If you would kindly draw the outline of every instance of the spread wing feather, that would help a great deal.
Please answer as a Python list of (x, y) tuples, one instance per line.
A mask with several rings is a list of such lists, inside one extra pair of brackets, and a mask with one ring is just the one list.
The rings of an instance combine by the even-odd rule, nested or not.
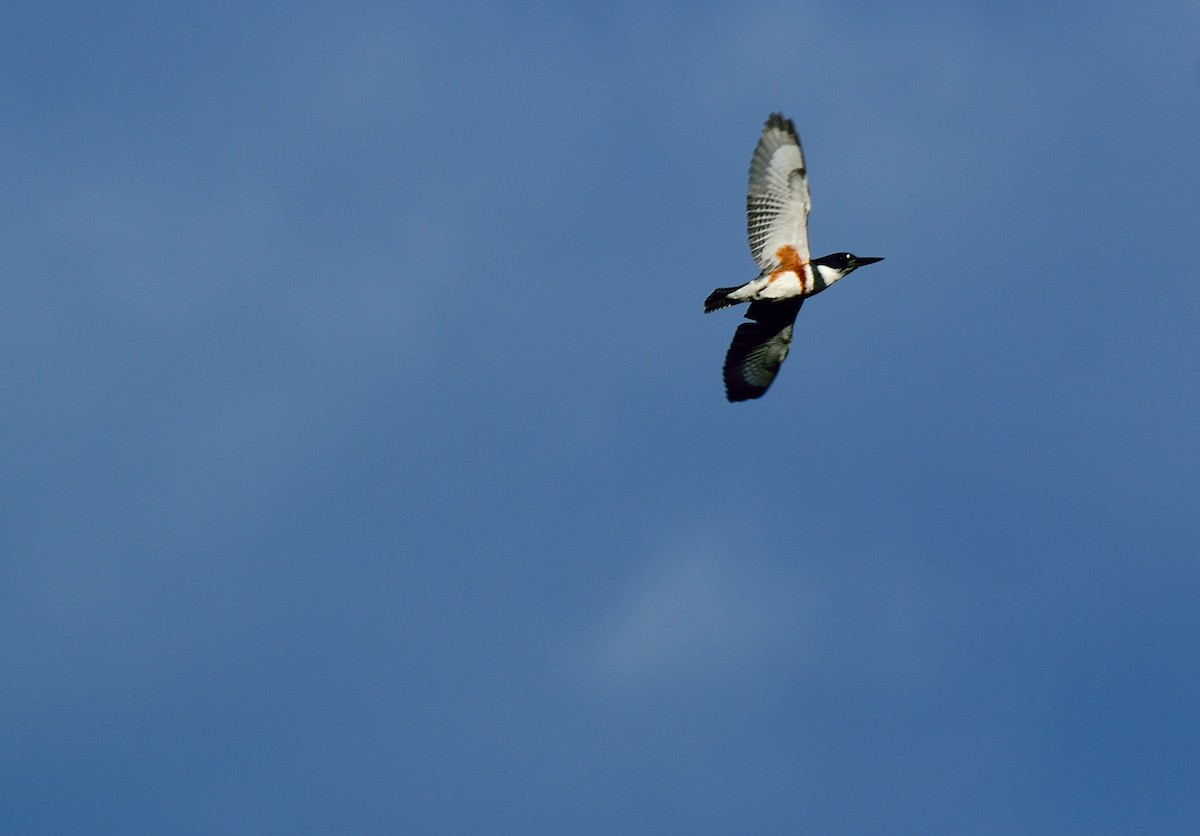
[(776, 254), (780, 247), (789, 246), (794, 248), (803, 263), (810, 259), (807, 230), (807, 221), (811, 205), (803, 154), (793, 121), (773, 112), (766, 122), (751, 161), (747, 201), (749, 246), (755, 261), (765, 273), (781, 266)]
[(760, 301), (751, 303), (745, 315), (752, 321), (743, 322), (737, 329), (726, 356), (724, 367), (724, 379), (727, 399), (732, 402), (748, 400), (762, 396), (771, 385), (790, 349), (794, 323), (804, 299), (798, 296), (780, 301)]

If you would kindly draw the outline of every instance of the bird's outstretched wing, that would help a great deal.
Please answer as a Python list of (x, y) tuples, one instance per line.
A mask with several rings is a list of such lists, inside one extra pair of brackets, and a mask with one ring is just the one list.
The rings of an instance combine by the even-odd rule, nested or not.
[(763, 395), (771, 385), (790, 349), (794, 323), (803, 302), (803, 297), (792, 297), (781, 301), (760, 301), (751, 303), (745, 316), (752, 321), (742, 323), (738, 328), (727, 352), (724, 367), (724, 379), (727, 399), (732, 402), (754, 399)]
[(749, 246), (755, 261), (764, 272), (769, 272), (782, 266), (777, 254), (782, 247), (791, 247), (802, 264), (810, 258), (807, 228), (807, 222), (811, 204), (802, 149), (793, 122), (774, 112), (767, 120), (751, 160), (747, 201)]

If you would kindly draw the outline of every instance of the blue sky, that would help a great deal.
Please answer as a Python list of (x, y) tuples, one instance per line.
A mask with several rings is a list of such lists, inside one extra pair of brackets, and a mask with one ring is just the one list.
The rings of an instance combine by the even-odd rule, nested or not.
[[(485, 833), (1012, 833), (1193, 832), (1200, 823), (1200, 538), (1197, 242), (1200, 238), (1200, 10), (1191, 2), (995, 5), (842, 3), (462, 4), (9, 4), (0, 17), (3, 75), (2, 492), (0, 507), (0, 829), (6, 832)], [(763, 401), (726, 404), (719, 369), (738, 314), (701, 314), (708, 291), (752, 277), (743, 217), (746, 166), (763, 119), (777, 109), (796, 119), (811, 169), (813, 249), (886, 256), (804, 307), (790, 360)]]

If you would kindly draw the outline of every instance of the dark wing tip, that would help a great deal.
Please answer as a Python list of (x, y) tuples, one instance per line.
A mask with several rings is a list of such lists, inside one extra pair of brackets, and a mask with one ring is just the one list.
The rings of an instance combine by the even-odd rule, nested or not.
[(777, 329), (754, 322), (743, 322), (737, 329), (727, 352), (723, 369), (723, 375), (726, 397), (729, 402), (739, 402), (759, 398), (768, 390), (778, 371), (781, 362), (764, 351)]
[(759, 398), (766, 392), (769, 387), (764, 387), (758, 388), (750, 386), (740, 379), (731, 379), (727, 377), (725, 383), (726, 398), (729, 403), (736, 403)]
[(778, 129), (784, 131), (794, 137), (797, 136), (796, 129), (793, 120), (785, 117), (779, 112), (775, 112), (770, 114), (764, 126), (765, 129)]
[(777, 302), (754, 302), (746, 314), (749, 320), (739, 325), (727, 352), (723, 369), (726, 397), (731, 403), (759, 398), (769, 389), (789, 351), (792, 335), (792, 327), (803, 300), (801, 296)]

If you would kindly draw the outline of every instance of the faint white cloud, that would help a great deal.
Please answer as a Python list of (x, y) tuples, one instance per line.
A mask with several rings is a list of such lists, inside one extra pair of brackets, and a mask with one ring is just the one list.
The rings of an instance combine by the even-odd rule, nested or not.
[(590, 655), (589, 674), (602, 682), (629, 684), (660, 678), (711, 674), (737, 667), (761, 654), (785, 619), (784, 600), (766, 581), (704, 546), (681, 549), (650, 564), (611, 607), (597, 634)]
[(933, 572), (911, 553), (912, 545), (881, 545), (871, 553), (828, 555), (766, 553), (758, 555), (703, 544), (675, 548), (650, 561), (607, 606), (585, 649), (585, 675), (595, 685), (635, 687), (701, 680), (717, 683), (750, 678), (763, 684), (788, 681), (797, 676), (809, 683), (840, 683), (907, 694), (925, 693), (944, 686), (946, 668), (961, 650), (961, 637), (979, 600), (954, 572)]

